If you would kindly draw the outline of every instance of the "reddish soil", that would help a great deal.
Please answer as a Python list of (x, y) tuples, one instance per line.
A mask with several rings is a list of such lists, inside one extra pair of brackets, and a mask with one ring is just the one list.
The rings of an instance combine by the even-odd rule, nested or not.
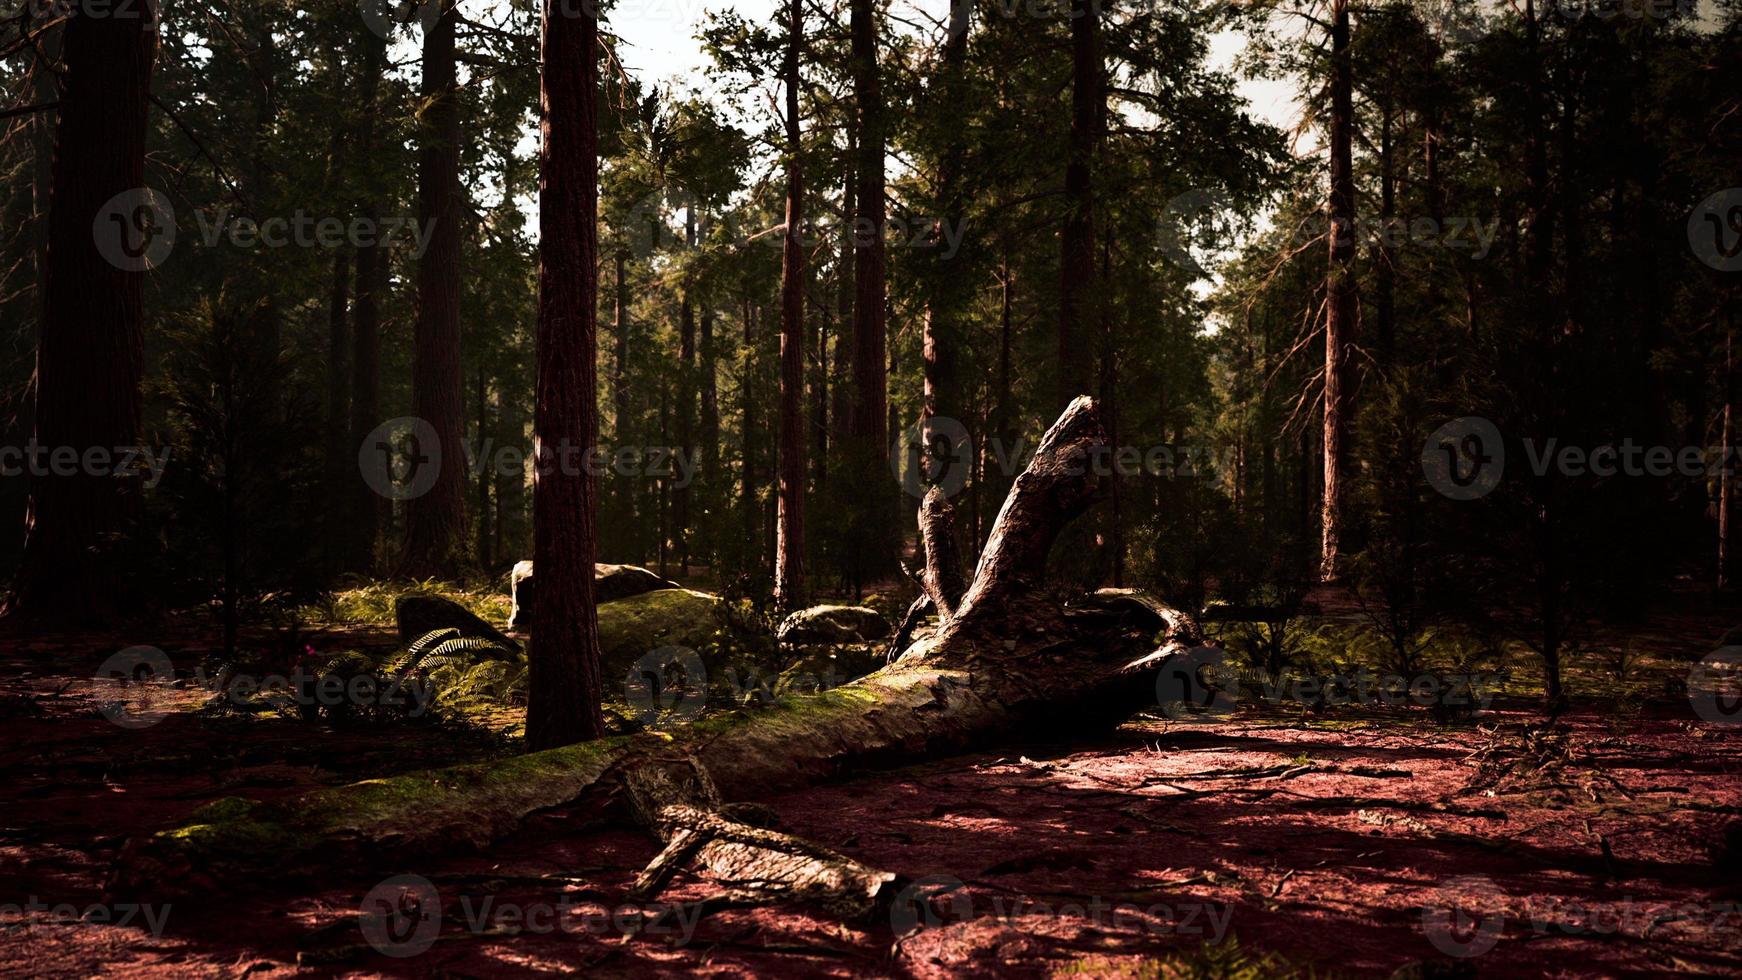
[[(845, 925), (807, 908), (706, 908), (691, 904), (718, 893), (706, 880), (682, 876), (655, 907), (623, 907), (622, 893), (655, 849), (647, 837), (569, 813), (549, 813), (485, 855), (433, 855), (398, 870), (429, 878), (444, 910), (439, 938), (418, 956), (387, 957), (371, 947), (356, 913), (381, 874), (329, 877), (308, 888), (261, 880), (255, 893), (165, 909), (156, 935), (139, 909), (102, 907), (104, 882), (123, 838), (172, 824), (205, 802), (230, 794), (275, 799), (333, 783), (484, 756), (501, 748), (459, 729), (430, 726), (338, 729), (286, 719), (211, 719), (191, 713), (203, 695), (182, 691), (161, 723), (133, 732), (101, 716), (88, 674), (115, 645), (50, 637), (0, 653), (0, 976), (496, 976), (583, 971), (591, 975), (924, 976), (1169, 976), (1171, 957), (1196, 964), (1272, 954), (1322, 974), (1385, 975), (1414, 962), (1418, 975), (1640, 976), (1672, 971), (1742, 975), (1742, 922), (1736, 846), (1719, 844), (1742, 812), (1742, 729), (1708, 724), (1671, 697), (1640, 707), (1581, 704), (1554, 737), (1533, 736), (1528, 704), (1503, 705), (1477, 726), (1435, 727), (1420, 713), (1242, 711), (1208, 724), (1136, 722), (1091, 743), (1022, 745), (766, 799), (784, 829), (916, 880), (930, 903), (902, 903), (891, 920)], [(493, 913), (572, 905), (562, 929), (500, 917), (474, 928), (467, 920), (487, 900)]]

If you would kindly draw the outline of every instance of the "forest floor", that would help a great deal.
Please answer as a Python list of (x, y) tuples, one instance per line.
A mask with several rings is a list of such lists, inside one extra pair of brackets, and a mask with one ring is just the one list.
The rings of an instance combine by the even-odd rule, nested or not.
[[(993, 750), (764, 799), (784, 829), (915, 880), (932, 904), (901, 903), (889, 920), (843, 924), (805, 907), (717, 908), (696, 903), (716, 893), (704, 879), (681, 876), (654, 907), (625, 905), (624, 891), (656, 850), (647, 836), (560, 811), (543, 815), (486, 854), (432, 854), (405, 869), (431, 881), (444, 910), (440, 937), (415, 956), (383, 956), (358, 927), (358, 910), (380, 875), (326, 877), (313, 887), (275, 885), (187, 908), (104, 905), (103, 885), (124, 838), (170, 825), (224, 795), (278, 800), (327, 785), (500, 754), (501, 739), (462, 725), (336, 727), (286, 718), (234, 718), (199, 712), (205, 691), (174, 691), (158, 724), (127, 730), (105, 718), (90, 673), (117, 644), (91, 637), (45, 636), (0, 647), (0, 976), (500, 976), (577, 971), (599, 976), (1272, 976), (1297, 970), (1318, 975), (1508, 976), (1742, 974), (1742, 727), (1703, 721), (1674, 686), (1736, 621), (1734, 613), (1684, 601), (1609, 639), (1648, 652), (1629, 668), (1660, 695), (1586, 696), (1550, 731), (1523, 697), (1502, 696), (1478, 722), (1439, 727), (1419, 708), (1336, 706), (1321, 712), (1245, 702), (1229, 715), (1191, 722), (1146, 717), (1089, 742), (1054, 744), (1021, 732)], [(1574, 695), (1598, 686), (1575, 673)], [(182, 649), (212, 641), (190, 631)], [(363, 630), (345, 641), (386, 640)]]

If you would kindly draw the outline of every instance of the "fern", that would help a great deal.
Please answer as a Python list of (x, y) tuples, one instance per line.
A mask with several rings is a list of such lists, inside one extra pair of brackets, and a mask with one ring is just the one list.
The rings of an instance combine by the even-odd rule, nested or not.
[(445, 628), (430, 632), (413, 643), (402, 656), (398, 657), (387, 666), (387, 671), (403, 681), (420, 667), (431, 661), (447, 663), (476, 661), (474, 654), (496, 654), (492, 659), (499, 659), (511, 653), (498, 643), (486, 638), (465, 636), (456, 628)]

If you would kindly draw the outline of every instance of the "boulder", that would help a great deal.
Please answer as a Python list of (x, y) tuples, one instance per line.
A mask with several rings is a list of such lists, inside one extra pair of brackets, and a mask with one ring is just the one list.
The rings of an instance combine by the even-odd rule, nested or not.
[(777, 628), (777, 637), (781, 643), (797, 645), (860, 643), (870, 642), (887, 637), (890, 632), (890, 624), (880, 613), (867, 607), (831, 605), (814, 607), (792, 613)]
[(458, 630), (465, 636), (485, 638), (501, 645), (504, 649), (519, 651), (519, 644), (461, 605), (444, 597), (429, 595), (409, 595), (400, 597), (396, 603), (395, 614), (401, 641), (407, 645), (436, 630), (451, 628)]
[[(601, 604), (613, 602), (659, 590), (678, 589), (677, 585), (640, 566), (604, 564), (595, 564), (595, 601)], [(525, 631), (529, 626), (530, 606), (534, 592), (533, 561), (523, 561), (515, 564), (511, 577), (513, 608), (508, 624), (510, 630)]]
[(620, 684), (629, 669), (638, 659), (659, 648), (673, 646), (701, 651), (718, 643), (726, 627), (717, 596), (686, 589), (663, 589), (600, 604), (598, 608), (602, 675), (609, 694), (612, 684)]

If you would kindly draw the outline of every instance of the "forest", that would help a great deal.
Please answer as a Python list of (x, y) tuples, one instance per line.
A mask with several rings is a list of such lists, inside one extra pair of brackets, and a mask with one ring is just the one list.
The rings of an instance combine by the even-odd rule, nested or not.
[(1742, 967), (1742, 577), (1735, 338), (1742, 279), (1742, 0), (0, 0), (0, 977), (725, 976), (1218, 978), (1739, 975)]

